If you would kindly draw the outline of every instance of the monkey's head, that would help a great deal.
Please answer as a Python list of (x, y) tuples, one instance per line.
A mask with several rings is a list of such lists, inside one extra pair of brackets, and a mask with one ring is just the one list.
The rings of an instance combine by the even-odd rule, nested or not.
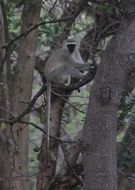
[(75, 49), (76, 45), (74, 44), (67, 44), (67, 47), (70, 53), (73, 53)]
[(68, 39), (64, 41), (63, 46), (64, 48), (68, 49), (69, 52), (72, 53), (76, 50), (77, 47), (78, 49), (78, 45), (75, 39)]

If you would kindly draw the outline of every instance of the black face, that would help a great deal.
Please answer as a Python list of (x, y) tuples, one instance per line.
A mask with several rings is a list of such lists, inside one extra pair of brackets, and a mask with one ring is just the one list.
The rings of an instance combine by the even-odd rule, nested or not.
[(73, 53), (75, 49), (76, 45), (74, 44), (67, 44), (67, 47), (70, 53)]

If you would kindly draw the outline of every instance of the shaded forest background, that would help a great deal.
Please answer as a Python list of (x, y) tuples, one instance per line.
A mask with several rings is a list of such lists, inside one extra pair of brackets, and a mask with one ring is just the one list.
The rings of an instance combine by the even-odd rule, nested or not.
[[(134, 111), (135, 93), (134, 89), (135, 83), (135, 40), (134, 36), (135, 30), (135, 2), (132, 0), (128, 1), (114, 0), (83, 0), (35, 0), (31, 1), (27, 0), (0, 0), (0, 113), (0, 190), (82, 190), (86, 188), (88, 190), (135, 190), (135, 124)], [(45, 147), (46, 137), (46, 82), (44, 74), (44, 67), (48, 58), (53, 51), (61, 47), (64, 40), (70, 37), (75, 37), (80, 43), (80, 51), (84, 61), (91, 65), (89, 72), (80, 83), (74, 84), (52, 93), (50, 141), (50, 162), (46, 163), (46, 151)]]

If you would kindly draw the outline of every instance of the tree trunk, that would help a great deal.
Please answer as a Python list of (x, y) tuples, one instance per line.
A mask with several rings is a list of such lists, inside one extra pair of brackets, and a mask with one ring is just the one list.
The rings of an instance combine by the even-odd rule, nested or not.
[[(1, 123), (0, 126), (0, 189), (3, 190), (9, 190), (11, 186), (10, 172), (11, 171), (10, 158), (10, 152), (9, 154), (10, 148), (9, 135), (7, 135), (7, 132), (9, 132), (9, 130), (6, 125), (7, 124)], [(4, 33), (4, 27), (2, 11), (0, 5), (0, 69), (1, 67), (0, 72), (0, 118), (2, 118), (6, 119), (8, 114), (7, 103), (7, 93), (8, 87), (6, 79), (7, 78), (6, 73), (6, 66), (3, 61), (5, 53), (2, 47), (4, 44), (5, 43), (4, 38), (5, 38)], [(2, 69), (3, 67), (3, 71)]]
[[(21, 112), (26, 108), (28, 102), (30, 102), (32, 90), (33, 75), (34, 69), (35, 58), (35, 54), (37, 42), (38, 32), (37, 34), (37, 29), (35, 29), (28, 35), (27, 36), (20, 39), (19, 54), (17, 66), (17, 70), (16, 77), (14, 92), (14, 110), (16, 113)], [(26, 126), (22, 124), (18, 124), (13, 127), (14, 133), (15, 143), (15, 147), (16, 151), (14, 151), (14, 161), (13, 182), (13, 190), (25, 190), (29, 189), (28, 186), (28, 126)], [(42, 0), (36, 0), (29, 2), (30, 1), (25, 1), (22, 18), (22, 27), (21, 32), (27, 32), (27, 31), (30, 27), (38, 22), (40, 17), (40, 11)], [(27, 120), (29, 119), (26, 115), (25, 118)]]
[[(135, 17), (133, 14), (132, 16), (128, 15), (126, 20), (124, 20), (116, 36), (112, 38), (103, 54), (101, 63), (98, 68), (91, 94), (88, 110), (84, 126), (84, 145), (83, 156), (84, 166), (85, 186), (87, 190), (117, 190), (117, 177), (116, 154), (116, 137), (117, 115), (119, 106), (123, 91), (130, 73), (135, 67), (135, 40), (134, 36), (135, 30)], [(135, 4), (131, 7), (135, 9)]]
[[(55, 175), (56, 169), (57, 160), (58, 154), (58, 147), (59, 143), (53, 139), (50, 139), (50, 150), (49, 163), (46, 162), (46, 137), (44, 134), (43, 137), (41, 146), (41, 150), (39, 158), (39, 168), (37, 180), (37, 190), (46, 190), (48, 187), (51, 181)], [(65, 103), (65, 102), (61, 97), (53, 95), (53, 98), (51, 106), (51, 114), (50, 131), (50, 135), (54, 136), (59, 137), (60, 134), (61, 124), (62, 115)]]
[[(28, 183), (28, 130), (28, 126), (20, 124), (16, 124), (12, 126), (4, 127), (4, 131), (0, 139), (5, 140), (5, 144), (2, 144), (0, 151), (2, 156), (0, 157), (4, 160), (0, 160), (0, 169), (1, 169), (0, 173), (1, 177), (0, 181), (1, 183), (0, 190), (29, 190)], [(25, 36), (20, 39), (19, 44), (17, 67), (17, 69), (15, 74), (15, 78), (13, 86), (14, 87), (13, 92), (12, 103), (13, 107), (12, 108), (12, 112), (16, 115), (24, 110), (28, 102), (30, 102), (31, 98), (32, 87), (34, 67), (35, 55), (38, 34), (35, 28), (30, 34)], [(22, 21), (22, 26), (21, 33), (26, 32), (30, 27), (38, 22), (40, 17), (40, 11), (42, 0), (35, 0), (31, 1), (25, 1), (23, 10)], [(26, 121), (30, 118), (26, 115), (25, 119)], [(4, 99), (5, 103), (7, 100), (7, 96), (5, 96)]]
[[(2, 11), (1, 4), (0, 7), (0, 117), (6, 118), (7, 114), (7, 110), (6, 97), (5, 99), (7, 90), (6, 71), (6, 66), (4, 64), (4, 60), (5, 52), (3, 48), (1, 47), (4, 45), (5, 41), (4, 38), (5, 40), (4, 31), (4, 24)], [(3, 71), (2, 69), (3, 67)]]
[(79, 163), (78, 158), (81, 152), (80, 148), (81, 149), (79, 141), (80, 138), (82, 133), (81, 132), (83, 131), (79, 131), (76, 137), (75, 136), (75, 141), (77, 141), (79, 142), (71, 145), (70, 146), (66, 151), (66, 149), (63, 143), (62, 145), (62, 148), (64, 155), (65, 158), (56, 176), (51, 181), (49, 188), (49, 190), (67, 190), (76, 188), (78, 185), (82, 185), (82, 182), (80, 176), (84, 175), (82, 173), (83, 170), (81, 158)]

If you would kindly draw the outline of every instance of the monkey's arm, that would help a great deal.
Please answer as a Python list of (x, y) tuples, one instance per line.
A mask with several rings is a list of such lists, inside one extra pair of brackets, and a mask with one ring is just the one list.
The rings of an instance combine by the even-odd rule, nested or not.
[(72, 68), (73, 67), (78, 70), (81, 71), (88, 71), (90, 68), (90, 64), (84, 64), (73, 62), (72, 64)]

